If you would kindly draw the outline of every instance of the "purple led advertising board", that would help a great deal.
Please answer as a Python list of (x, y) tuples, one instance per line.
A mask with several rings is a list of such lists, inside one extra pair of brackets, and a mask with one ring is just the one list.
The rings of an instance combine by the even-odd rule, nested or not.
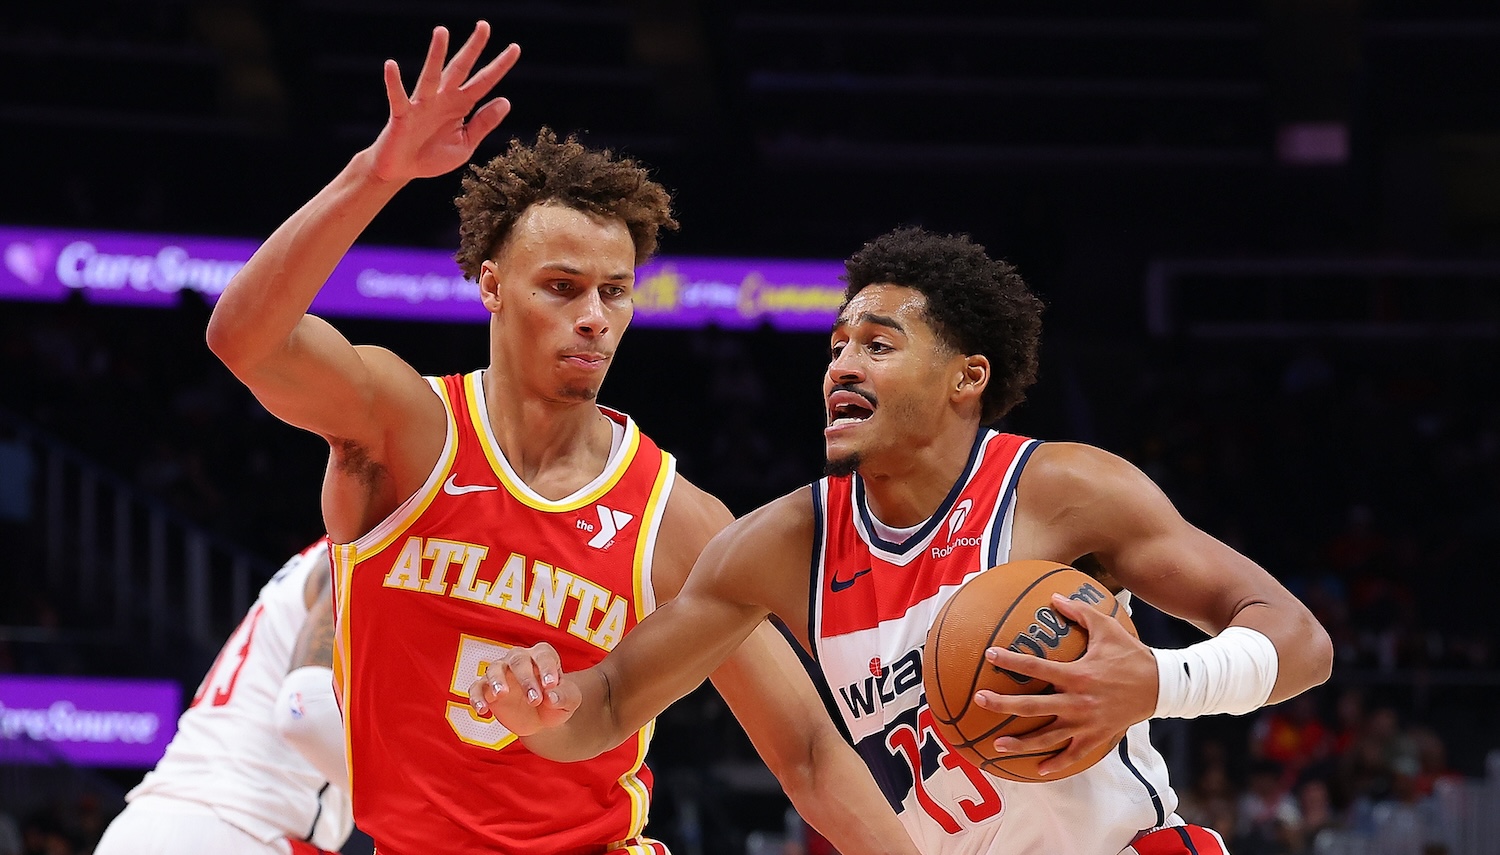
[(76, 766), (103, 767), (149, 767), (156, 764), (173, 736), (181, 707), (181, 689), (174, 681), (154, 680), (0, 675), (0, 764), (52, 764), (61, 760)]
[[(93, 303), (171, 307), (184, 289), (200, 292), (211, 303), (259, 245), (250, 240), (10, 227), (0, 226), (3, 265), (0, 269), (0, 300), (58, 301), (79, 290)], [(843, 297), (840, 262), (718, 258), (662, 257), (637, 269), (635, 323), (645, 326), (746, 328), (769, 322), (776, 329), (827, 332)], [(482, 322), (487, 318), (476, 285), (463, 278), (449, 253), (435, 250), (355, 246), (339, 264), (311, 306), (314, 314), (436, 321)]]

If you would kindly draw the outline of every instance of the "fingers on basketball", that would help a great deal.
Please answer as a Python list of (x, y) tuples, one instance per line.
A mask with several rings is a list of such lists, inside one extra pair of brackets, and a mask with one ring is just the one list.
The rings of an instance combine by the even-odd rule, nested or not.
[(1025, 751), (1000, 753), (993, 744), (1001, 736), (1023, 737), (1045, 728), (1056, 719), (1052, 716), (1022, 716), (991, 711), (974, 702), (975, 692), (985, 690), (1005, 695), (1036, 695), (1056, 691), (1046, 680), (989, 663), (984, 652), (993, 646), (1055, 662), (1076, 661), (1087, 649), (1087, 630), (1053, 606), (1054, 593), (1120, 621), (1133, 636), (1136, 631), (1126, 611), (1102, 583), (1069, 566), (1047, 561), (1027, 560), (1007, 563), (980, 573), (959, 589), (940, 612), (929, 631), (924, 652), (924, 687), (939, 735), (965, 760), (998, 777), (1028, 782), (1057, 780), (1087, 769), (1112, 750), (1119, 740), (1094, 747), (1063, 768), (1050, 769), (1044, 778), (1038, 766), (1068, 751), (1070, 739), (1044, 746), (1029, 742)]

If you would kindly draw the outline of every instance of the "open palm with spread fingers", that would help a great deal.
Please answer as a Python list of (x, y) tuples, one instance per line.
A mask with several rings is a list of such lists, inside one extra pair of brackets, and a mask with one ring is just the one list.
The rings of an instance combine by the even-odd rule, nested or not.
[(420, 74), (410, 94), (404, 89), (398, 64), (393, 60), (385, 61), (384, 78), (390, 110), (389, 120), (372, 147), (375, 174), (386, 181), (401, 181), (441, 175), (460, 167), (470, 159), (479, 143), (500, 124), (511, 108), (505, 97), (494, 98), (475, 109), (514, 65), (520, 54), (519, 46), (512, 44), (472, 75), (473, 69), (490, 36), (490, 25), (480, 20), (471, 35), (445, 65), (450, 37), (445, 27), (435, 27)]

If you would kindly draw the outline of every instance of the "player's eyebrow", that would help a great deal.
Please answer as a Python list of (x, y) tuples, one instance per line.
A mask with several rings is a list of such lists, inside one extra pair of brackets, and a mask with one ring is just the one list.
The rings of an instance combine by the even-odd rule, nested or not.
[[(561, 262), (553, 262), (542, 265), (543, 269), (554, 270), (574, 276), (584, 276), (583, 271), (571, 265)], [(607, 281), (629, 281), (634, 279), (634, 271), (627, 270), (616, 272), (603, 278)]]
[(869, 323), (884, 326), (904, 334), (906, 331), (903, 325), (893, 317), (868, 312), (864, 312), (852, 319), (845, 317), (840, 317), (833, 326), (831, 332), (835, 332), (842, 327)]

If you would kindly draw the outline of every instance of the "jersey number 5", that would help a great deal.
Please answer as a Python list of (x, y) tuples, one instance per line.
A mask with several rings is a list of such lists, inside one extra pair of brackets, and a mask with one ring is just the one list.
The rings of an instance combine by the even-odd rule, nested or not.
[(448, 700), (446, 715), (448, 723), (460, 740), (469, 744), (499, 751), (518, 738), (496, 720), (478, 717), (470, 707), (468, 690), (472, 683), (483, 674), (489, 663), (501, 656), (508, 646), (488, 639), (461, 634), (450, 691), (463, 700), (459, 702)]

